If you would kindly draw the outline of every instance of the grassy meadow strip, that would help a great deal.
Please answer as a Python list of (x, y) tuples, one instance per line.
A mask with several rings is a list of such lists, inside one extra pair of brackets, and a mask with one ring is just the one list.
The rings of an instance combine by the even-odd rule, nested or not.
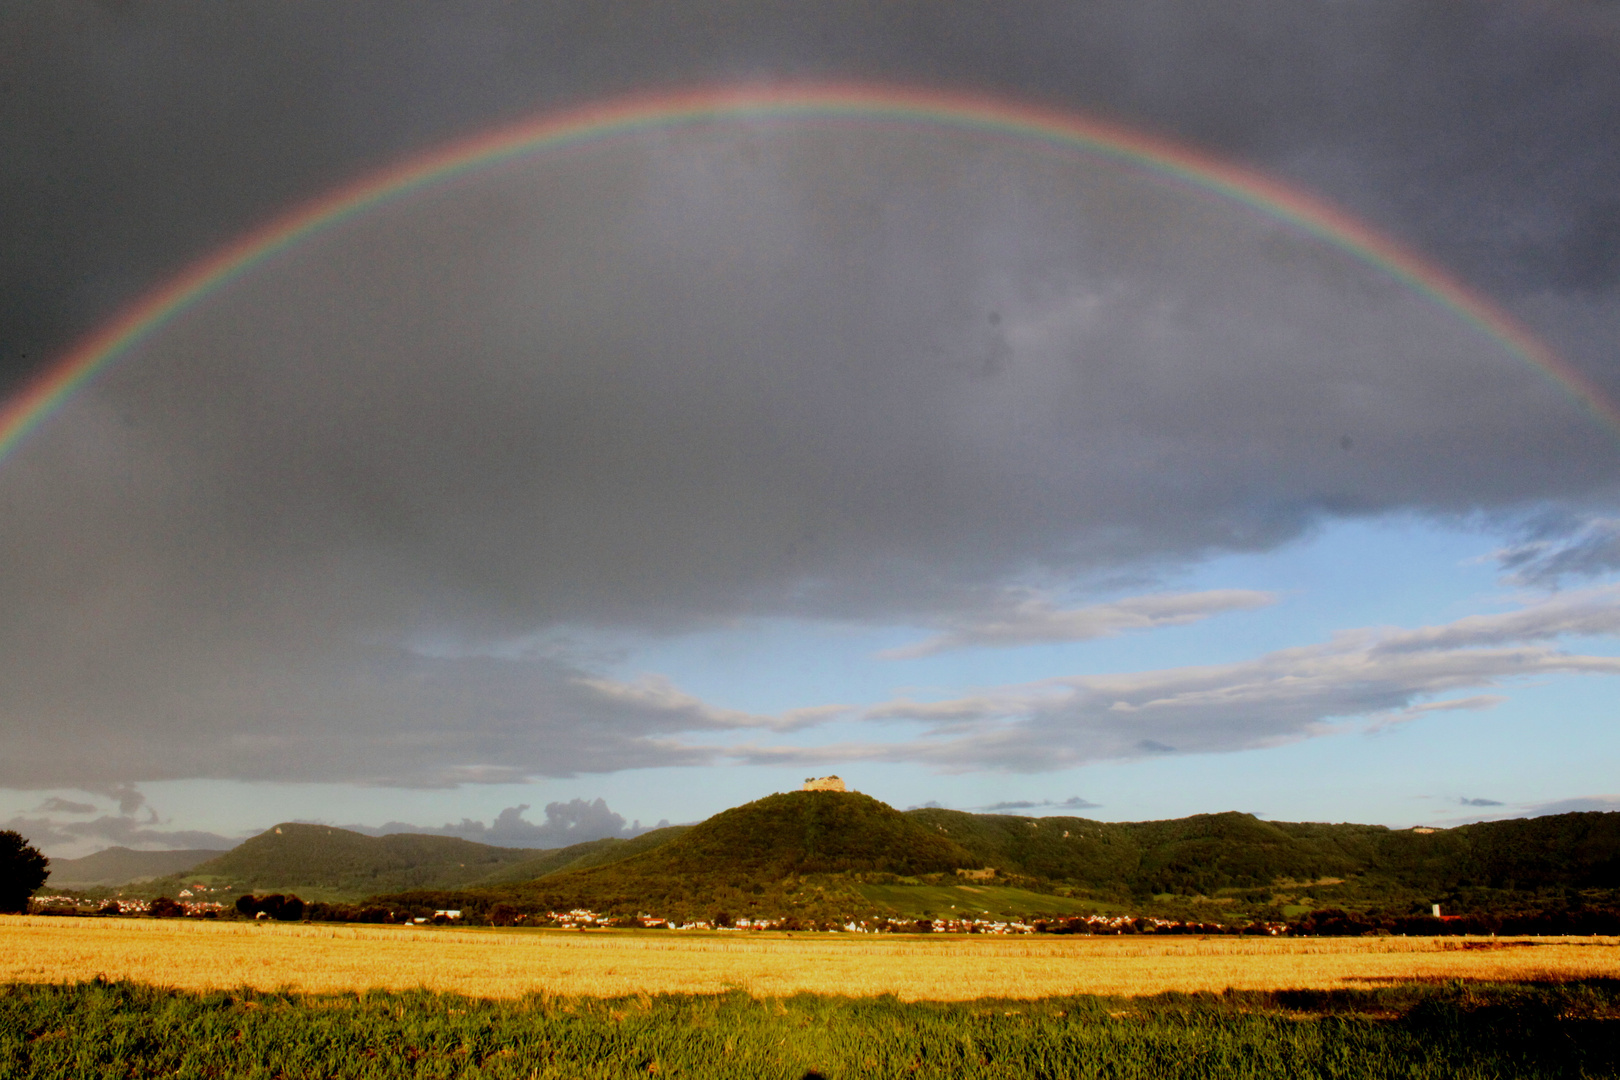
[(0, 917), (0, 982), (73, 982), (101, 977), (197, 991), (247, 987), (329, 993), (373, 989), (426, 989), (483, 998), (513, 998), (535, 993), (616, 997), (645, 993), (715, 994), (738, 990), (760, 997), (811, 994), (892, 995), (904, 1000), (959, 1000), (1085, 994), (1148, 995), (1167, 992), (1372, 987), (1403, 981), (1461, 979), (1511, 982), (1620, 976), (1620, 939), (1351, 938), (1347, 939), (1043, 937), (990, 938), (936, 935), (768, 934), (710, 932), (481, 930), (106, 918)]
[(1140, 998), (1076, 997), (948, 1003), (805, 995), (760, 999), (737, 993), (716, 996), (648, 995), (620, 998), (532, 997), (494, 1001), (420, 991), (311, 996), (248, 990), (194, 993), (119, 982), (0, 986), (0, 1076), (81, 1080), (169, 1076), (255, 1078), (600, 1078), (635, 1077), (770, 1078), (1158, 1078), (1197, 1077), (1474, 1080), (1620, 1076), (1620, 982), (1599, 980), (1585, 983), (1407, 985), (1370, 991), (1244, 992)]

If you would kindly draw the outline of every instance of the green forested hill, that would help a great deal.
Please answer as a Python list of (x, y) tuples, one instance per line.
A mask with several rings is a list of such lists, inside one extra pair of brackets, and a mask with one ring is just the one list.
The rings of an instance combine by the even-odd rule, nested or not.
[(1078, 818), (1027, 818), (924, 809), (906, 815), (967, 847), (977, 864), (1105, 895), (1142, 897), (1159, 894), (1214, 896), (1224, 890), (1260, 890), (1282, 884), (1293, 886), (1313, 882), (1316, 896), (1389, 903), (1455, 896), (1458, 892), (1524, 894), (1551, 889), (1620, 889), (1620, 813), (1580, 813), (1480, 823), (1427, 832), (1354, 824), (1265, 822), (1247, 814), (1223, 813), (1162, 821), (1107, 823)]
[(961, 845), (875, 799), (857, 793), (795, 792), (771, 796), (718, 814), (649, 852), (598, 867), (557, 873), (527, 883), (480, 891), (479, 903), (510, 902), (532, 910), (565, 910), (581, 906), (600, 911), (651, 912), (681, 918), (708, 917), (720, 909), (732, 914), (800, 912), (816, 915), (867, 906), (848, 876), (854, 873), (909, 875), (945, 872), (972, 864), (972, 857)]
[(1387, 830), (1379, 839), (1372, 869), (1418, 888), (1485, 888), (1517, 890), (1553, 887), (1620, 889), (1620, 813), (1585, 812), (1472, 824), (1428, 834)]
[(692, 827), (682, 825), (657, 829), (629, 839), (609, 838), (589, 841), (563, 848), (546, 850), (529, 859), (509, 864), (480, 880), (481, 886), (523, 882), (563, 871), (583, 869), (619, 861), (663, 845), (687, 832)]
[(1130, 893), (1209, 892), (1220, 888), (1264, 885), (1280, 879), (1305, 880), (1354, 873), (1368, 856), (1367, 833), (1389, 831), (1379, 827), (1348, 825), (1299, 825), (1265, 822), (1247, 814), (1225, 813), (1140, 823), (1108, 823), (1069, 817), (1032, 818), (926, 809), (907, 814), (971, 850), (977, 863), (1008, 872), (1096, 889)]
[[(1102, 822), (1076, 817), (1033, 818), (924, 808), (904, 813), (859, 793), (789, 792), (727, 810), (698, 825), (662, 829), (629, 840), (603, 839), (552, 850), (499, 848), (450, 837), (410, 834), (375, 837), (320, 825), (284, 824), (183, 872), (147, 883), (142, 892), (173, 891), (198, 880), (232, 892), (295, 892), (309, 899), (345, 900), (410, 893), (445, 906), (484, 907), (503, 901), (530, 910), (647, 911), (678, 918), (708, 917), (721, 908), (735, 915), (800, 913), (818, 918), (870, 909), (876, 888), (1031, 888), (1116, 908), (1194, 904), (1200, 918), (1241, 911), (1291, 912), (1330, 905), (1363, 910), (1421, 910), (1440, 902), (1450, 911), (1523, 909), (1620, 901), (1620, 813), (1579, 813), (1422, 831), (1353, 824), (1268, 822), (1240, 813), (1206, 814), (1164, 821)], [(994, 867), (993, 882), (969, 883), (953, 871)]]

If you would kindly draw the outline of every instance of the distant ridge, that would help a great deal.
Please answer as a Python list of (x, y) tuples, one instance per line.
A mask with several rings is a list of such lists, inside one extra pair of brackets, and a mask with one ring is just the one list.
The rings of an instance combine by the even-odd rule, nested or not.
[(282, 822), (225, 853), (206, 852), (207, 859), (142, 884), (141, 892), (174, 894), (186, 886), (200, 884), (221, 895), (295, 893), (306, 899), (349, 901), (377, 893), (419, 889), (454, 889), (529, 880), (567, 868), (591, 866), (643, 852), (684, 833), (685, 826), (667, 827), (629, 839), (603, 838), (555, 849), (505, 848), (442, 835), (402, 833), (373, 836), (332, 826)]
[(532, 859), (541, 853), (532, 849), (500, 848), (452, 837), (418, 834), (392, 834), (375, 837), (330, 826), (284, 822), (248, 840), (232, 850), (151, 885), (176, 889), (191, 882), (230, 892), (298, 892), (306, 898), (350, 898), (378, 891), (418, 888), (452, 888), (469, 885), (505, 867)]
[(116, 846), (78, 859), (51, 859), (48, 868), (50, 873), (45, 888), (76, 888), (109, 887), (148, 880), (182, 872), (221, 855), (218, 849), (185, 849), (142, 851)]

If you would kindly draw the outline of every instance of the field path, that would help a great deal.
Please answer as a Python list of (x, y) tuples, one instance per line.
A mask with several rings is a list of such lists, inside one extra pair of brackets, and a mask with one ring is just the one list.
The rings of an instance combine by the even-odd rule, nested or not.
[(185, 989), (290, 988), (308, 992), (424, 988), (482, 997), (514, 997), (531, 993), (608, 996), (648, 993), (712, 993), (738, 989), (763, 997), (803, 992), (865, 996), (892, 993), (902, 999), (965, 1000), (983, 997), (1027, 998), (1076, 993), (1143, 995), (1173, 990), (1360, 988), (1416, 979), (1515, 980), (1620, 976), (1620, 938), (1465, 939), (1389, 938), (1313, 939), (1155, 937), (983, 937), (832, 934), (770, 935), (665, 931), (601, 932), (454, 929), (101, 918), (0, 916), (0, 982), (65, 982), (105, 976)]

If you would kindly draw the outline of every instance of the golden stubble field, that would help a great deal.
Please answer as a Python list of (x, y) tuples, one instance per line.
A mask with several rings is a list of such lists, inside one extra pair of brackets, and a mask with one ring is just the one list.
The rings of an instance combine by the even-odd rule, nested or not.
[(1620, 938), (1476, 939), (1383, 938), (1315, 939), (1152, 937), (1002, 937), (823, 935), (772, 936), (717, 933), (494, 930), (3, 916), (0, 920), (0, 982), (66, 982), (102, 976), (186, 989), (288, 988), (309, 992), (423, 988), (497, 999), (531, 994), (614, 996), (648, 993), (713, 993), (738, 989), (762, 997), (804, 992), (856, 995), (894, 994), (904, 1000), (967, 1000), (984, 997), (1027, 998), (1079, 993), (1131, 995), (1223, 989), (1362, 988), (1412, 980), (1517, 980), (1620, 976)]

